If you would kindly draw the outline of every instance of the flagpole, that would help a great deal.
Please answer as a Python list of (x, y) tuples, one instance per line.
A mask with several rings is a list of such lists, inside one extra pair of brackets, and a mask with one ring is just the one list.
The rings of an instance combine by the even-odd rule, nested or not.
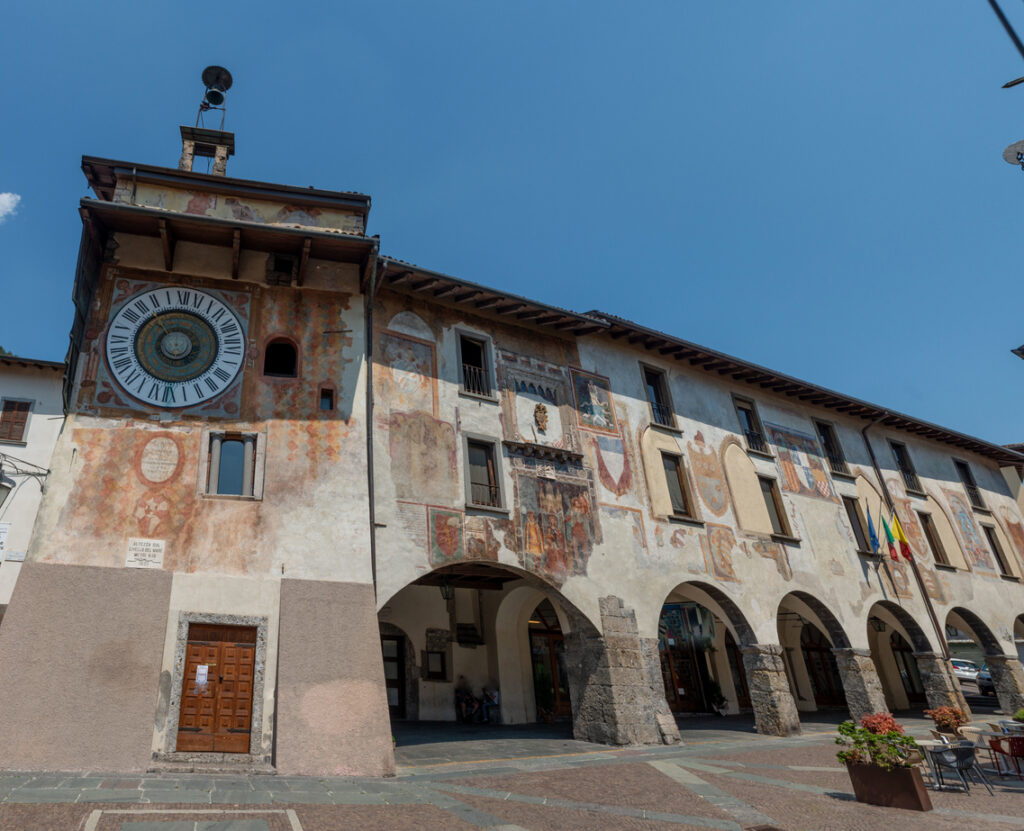
[[(945, 636), (923, 581), (915, 558), (912, 553), (910, 560), (911, 569), (915, 578), (923, 601), (937, 637), (944, 659), (949, 660), (951, 656)], [(867, 434), (868, 429), (890, 414), (886, 413), (863, 428), (861, 432), (885, 499), (892, 514), (898, 517), (894, 501), (891, 495), (879, 465), (873, 448)]]

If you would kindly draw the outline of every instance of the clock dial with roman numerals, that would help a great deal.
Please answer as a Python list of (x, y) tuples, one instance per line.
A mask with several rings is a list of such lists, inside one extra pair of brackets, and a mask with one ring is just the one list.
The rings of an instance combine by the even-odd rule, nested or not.
[(238, 319), (228, 306), (210, 294), (190, 288), (166, 287), (142, 292), (126, 301), (113, 317), (107, 333), (106, 356), (109, 369), (121, 387), (133, 397), (148, 404), (164, 408), (190, 407), (219, 395), (234, 381), (242, 367), (245, 348), (243, 330)]

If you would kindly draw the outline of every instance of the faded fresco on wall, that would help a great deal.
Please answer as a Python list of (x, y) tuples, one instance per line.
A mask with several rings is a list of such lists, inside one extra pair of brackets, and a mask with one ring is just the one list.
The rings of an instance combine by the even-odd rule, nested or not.
[(752, 550), (760, 556), (774, 561), (778, 572), (786, 581), (792, 580), (793, 574), (786, 547), (774, 541), (756, 540), (752, 542)]
[(911, 499), (897, 495), (900, 491), (895, 480), (888, 480), (890, 492), (894, 494), (893, 500), (896, 506), (899, 518), (916, 561), (928, 596), (937, 601), (944, 602), (945, 598), (940, 584), (931, 568), (930, 549)]
[(467, 515), (464, 520), (465, 556), (469, 559), (497, 562), (502, 542), (498, 539), (497, 532), (501, 533), (506, 540), (514, 528), (510, 519), (492, 519), (488, 517)]
[(954, 491), (942, 489), (950, 507), (954, 526), (960, 537), (961, 543), (969, 564), (973, 567), (979, 567), (991, 571), (995, 571), (992, 557), (979, 529), (974, 520), (973, 511), (968, 505), (964, 497)]
[(617, 522), (626, 523), (630, 529), (635, 563), (642, 568), (648, 565), (648, 544), (644, 524), (643, 515), (640, 510), (602, 503), (600, 506), (603, 513), (611, 519)]
[(590, 437), (598, 480), (603, 488), (614, 497), (621, 497), (631, 492), (633, 487), (633, 470), (625, 436), (621, 432), (618, 436), (596, 435)]
[(499, 349), (497, 364), (499, 384), (503, 391), (502, 402), (504, 433), (509, 440), (541, 444), (552, 447), (574, 450), (579, 449), (574, 428), (570, 422), (571, 396), (566, 370), (562, 367), (534, 357)]
[(608, 379), (602, 376), (571, 368), (572, 381), (578, 424), (585, 429), (613, 434), (617, 434), (617, 427)]
[(881, 567), (877, 570), (887, 594), (902, 599), (909, 599), (913, 597), (911, 582), (912, 578), (908, 566), (903, 562), (896, 561), (884, 557)]
[(463, 516), (462, 512), (428, 506), (428, 519), (430, 550), (430, 563), (434, 566), (442, 566), (465, 557), (463, 542)]
[(729, 505), (728, 490), (722, 465), (716, 452), (706, 445), (702, 432), (698, 431), (694, 438), (694, 442), (688, 443), (689, 460), (699, 495), (706, 506), (716, 517), (724, 515)]
[(377, 333), (376, 342), (377, 361), (374, 374), (374, 391), (382, 409), (386, 407), (393, 412), (427, 412), (436, 418), (438, 414), (437, 379), (435, 349), (433, 342), (387, 330), (383, 330)]
[(1013, 543), (1019, 562), (1024, 566), (1024, 528), (1016, 515), (1005, 506), (1000, 506), (1000, 515), (1009, 537)]
[(579, 465), (563, 464), (556, 466), (557, 473), (552, 478), (549, 467), (545, 476), (535, 475), (539, 467), (534, 460), (514, 457), (518, 532), (520, 536), (520, 559), (524, 568), (543, 574), (559, 584), (570, 576), (585, 574), (589, 558), (595, 543), (600, 541), (600, 530), (596, 515), (592, 483)]
[(816, 438), (811, 435), (766, 422), (764, 424), (770, 442), (775, 445), (778, 462), (782, 472), (782, 486), (784, 490), (795, 494), (833, 501), (838, 501), (822, 462), (821, 452)]
[(397, 499), (452, 506), (458, 503), (460, 478), (457, 463), (455, 430), (452, 425), (435, 419), (423, 412), (409, 413), (392, 412), (389, 421), (389, 448), (395, 492)]
[(725, 581), (738, 582), (733, 565), (733, 550), (736, 546), (736, 539), (733, 529), (729, 526), (706, 523), (707, 538), (708, 572), (717, 579)]

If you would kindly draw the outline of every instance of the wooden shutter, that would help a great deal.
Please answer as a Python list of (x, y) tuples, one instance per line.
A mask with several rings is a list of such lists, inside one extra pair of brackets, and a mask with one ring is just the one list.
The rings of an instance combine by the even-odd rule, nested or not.
[(13, 441), (22, 441), (24, 434), (31, 402), (25, 401), (7, 401), (3, 402), (3, 409), (0, 415), (0, 440)]

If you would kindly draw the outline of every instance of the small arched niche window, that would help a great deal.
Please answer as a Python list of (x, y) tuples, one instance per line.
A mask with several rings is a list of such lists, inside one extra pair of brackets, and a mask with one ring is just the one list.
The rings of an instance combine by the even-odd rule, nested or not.
[(263, 376), (292, 378), (297, 377), (297, 353), (295, 345), (287, 339), (279, 338), (269, 342), (265, 348)]

